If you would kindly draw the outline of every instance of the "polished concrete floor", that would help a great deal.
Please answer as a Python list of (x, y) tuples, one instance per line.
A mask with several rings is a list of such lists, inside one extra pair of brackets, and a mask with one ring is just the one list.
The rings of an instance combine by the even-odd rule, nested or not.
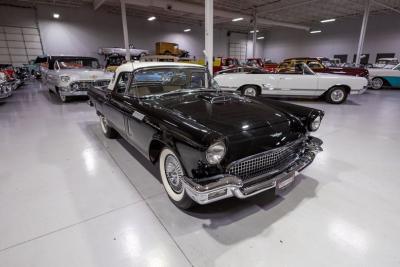
[(261, 266), (400, 266), (400, 176), (399, 172), (400, 146), (400, 90), (370, 91), (361, 96), (354, 96), (344, 105), (331, 105), (318, 101), (294, 101), (301, 104), (324, 109), (326, 113), (321, 129), (316, 135), (325, 141), (324, 151), (287, 192), (275, 198), (268, 193), (242, 201), (233, 199), (183, 212), (170, 203), (160, 183), (156, 168), (150, 164), (123, 140), (108, 140), (102, 135), (94, 110), (83, 101), (62, 104), (34, 81), (20, 89), (6, 103), (0, 104), (0, 267), (29, 266), (46, 267), (83, 266)]

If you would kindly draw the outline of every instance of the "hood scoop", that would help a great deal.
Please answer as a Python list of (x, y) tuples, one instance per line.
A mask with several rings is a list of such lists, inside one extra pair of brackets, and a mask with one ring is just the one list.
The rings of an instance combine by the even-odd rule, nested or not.
[(248, 99), (235, 94), (231, 94), (229, 95), (200, 95), (199, 98), (208, 102), (212, 104), (220, 104), (233, 101), (237, 101), (250, 102)]

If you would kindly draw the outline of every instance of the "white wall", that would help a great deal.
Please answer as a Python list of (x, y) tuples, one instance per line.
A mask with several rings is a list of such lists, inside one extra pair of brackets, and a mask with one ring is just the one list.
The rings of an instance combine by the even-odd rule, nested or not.
[[(310, 34), (304, 31), (285, 29), (278, 29), (268, 32), (266, 37), (264, 49), (264, 57), (273, 59), (278, 62), (286, 58), (308, 56), (312, 57), (319, 56), (333, 57), (336, 54), (348, 54), (348, 61), (352, 61), (353, 56), (356, 52), (361, 28), (362, 17), (355, 18), (339, 19), (333, 23), (315, 25), (315, 28), (320, 28), (323, 32), (319, 34)], [(400, 57), (400, 15), (371, 15), (369, 19), (363, 53), (370, 53), (369, 62), (375, 62), (376, 53), (396, 53), (396, 57)]]
[[(123, 47), (123, 38), (121, 16), (99, 11), (94, 11), (91, 7), (73, 8), (64, 8), (39, 5), (37, 9), (39, 29), (42, 37), (44, 52), (51, 55), (61, 54), (68, 55), (94, 56), (103, 59), (97, 53), (99, 47)], [(189, 50), (191, 56), (203, 57), (204, 43), (204, 26), (190, 26), (172, 23), (168, 23), (157, 21), (150, 22), (143, 18), (136, 18), (128, 16), (128, 25), (130, 42), (137, 47), (154, 51), (156, 42), (161, 41), (165, 41), (178, 43), (181, 49)], [(35, 11), (31, 9), (1, 6), (0, 11), (0, 25), (23, 26), (36, 26)], [(227, 56), (227, 31), (215, 28), (214, 33), (214, 56)], [(52, 19), (52, 14), (55, 12), (61, 15), (59, 20)], [(182, 30), (189, 27), (193, 30), (185, 34)]]

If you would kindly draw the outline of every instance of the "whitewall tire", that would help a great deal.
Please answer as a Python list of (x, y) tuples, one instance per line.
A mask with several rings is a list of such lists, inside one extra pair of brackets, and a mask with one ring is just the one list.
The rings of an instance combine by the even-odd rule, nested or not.
[(371, 85), (372, 89), (377, 90), (382, 89), (382, 88), (384, 84), (384, 80), (382, 78), (376, 77), (378, 78), (373, 78), (371, 82)]
[(115, 129), (112, 128), (109, 124), (106, 118), (102, 115), (99, 116), (100, 121), (101, 129), (104, 135), (108, 138), (113, 139), (111, 138), (115, 138), (119, 135), (118, 134)]
[(175, 153), (169, 148), (164, 148), (161, 152), (159, 159), (159, 163), (160, 173), (165, 190), (172, 202), (178, 207), (183, 209), (187, 209), (191, 207), (195, 202), (186, 194), (183, 184), (184, 169)]
[(253, 86), (245, 86), (242, 90), (242, 95), (255, 97), (259, 95), (259, 92), (257, 87)]
[(348, 94), (347, 90), (343, 87), (337, 86), (338, 87), (334, 87), (327, 91), (325, 97), (327, 102), (329, 103), (336, 104), (340, 104), (346, 101)]

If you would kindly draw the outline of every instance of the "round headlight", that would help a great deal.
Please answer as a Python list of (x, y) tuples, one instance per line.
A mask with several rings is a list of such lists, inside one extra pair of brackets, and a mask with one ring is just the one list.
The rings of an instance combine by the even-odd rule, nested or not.
[(224, 143), (222, 142), (216, 142), (209, 147), (206, 152), (206, 159), (209, 164), (218, 164), (223, 158), (226, 152), (226, 148)]
[(72, 85), (72, 89), (75, 90), (79, 90), (79, 84), (76, 83)]
[(318, 117), (315, 117), (313, 121), (310, 122), (309, 126), (309, 130), (311, 131), (315, 131), (319, 129), (321, 122), (321, 116), (316, 116)]
[(70, 77), (68, 76), (60, 76), (60, 80), (63, 82), (68, 82), (70, 79)]

